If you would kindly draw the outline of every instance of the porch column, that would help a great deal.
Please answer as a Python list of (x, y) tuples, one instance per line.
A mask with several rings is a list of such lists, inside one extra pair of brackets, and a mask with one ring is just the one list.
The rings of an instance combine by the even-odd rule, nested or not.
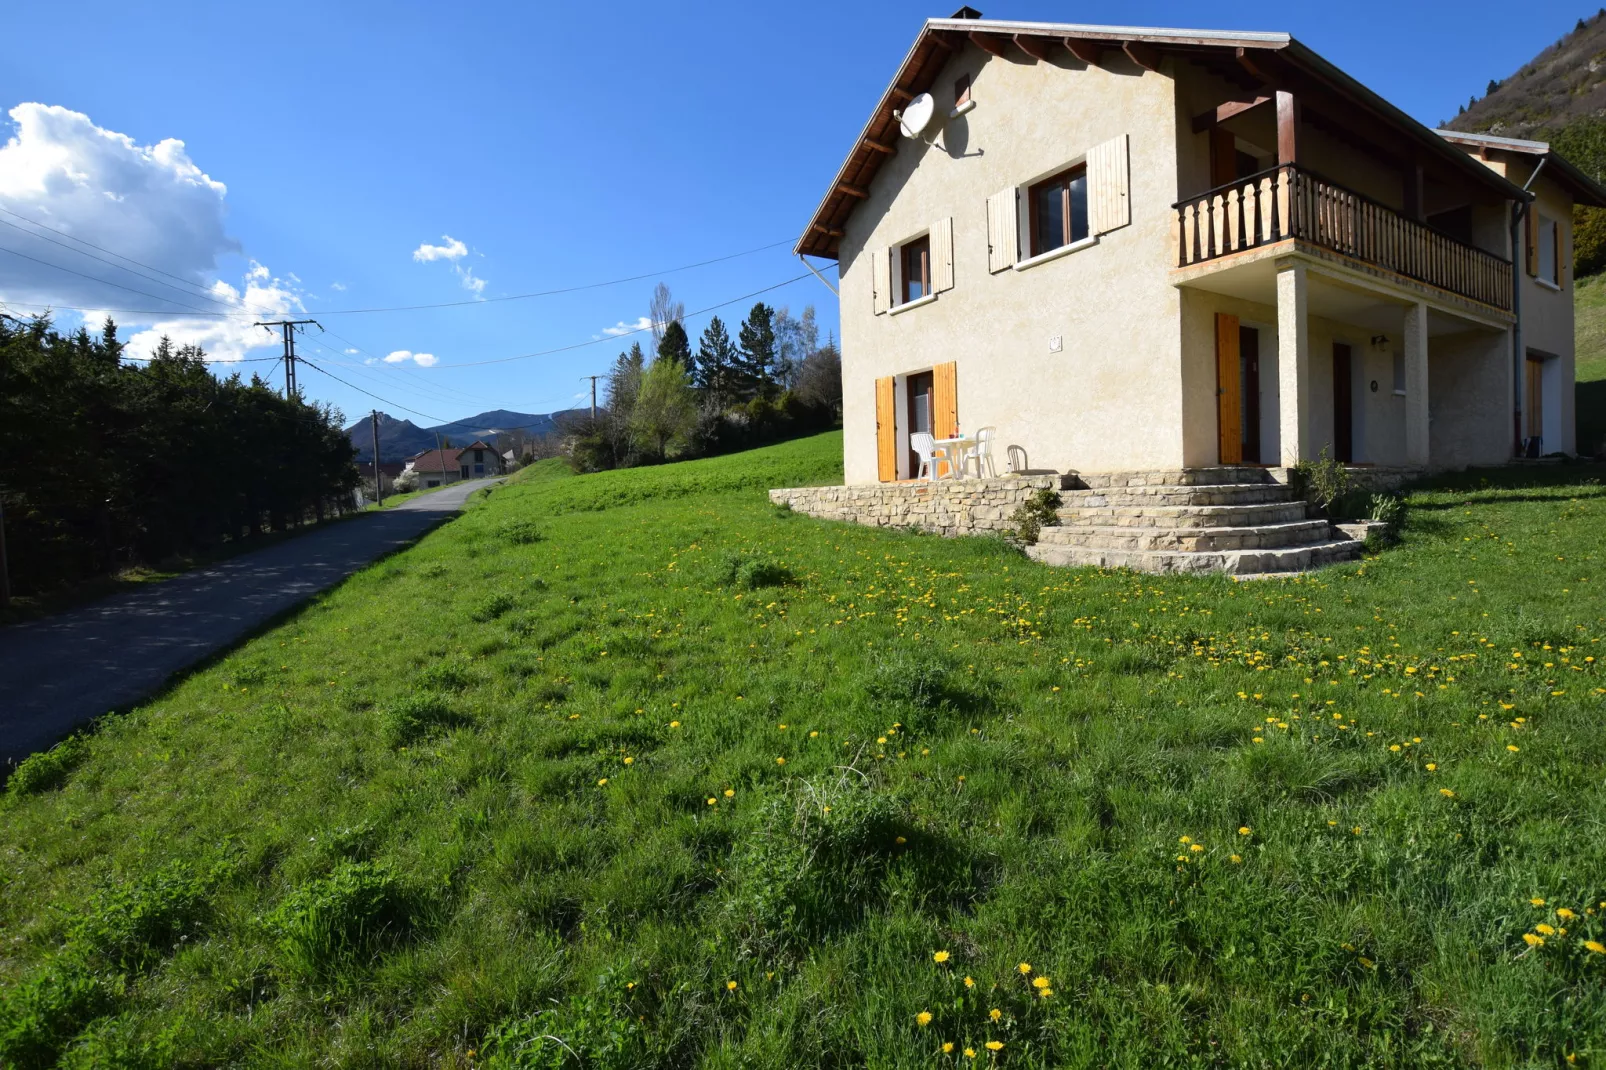
[(1430, 442), (1429, 425), (1428, 338), (1428, 310), (1425, 304), (1418, 302), (1408, 306), (1405, 311), (1402, 336), (1405, 389), (1405, 449), (1407, 464), (1425, 467), (1429, 461)]
[(1307, 310), (1307, 271), (1304, 264), (1295, 262), (1280, 265), (1277, 274), (1278, 401), (1281, 463), (1287, 467), (1313, 457), (1310, 438), (1310, 397), (1309, 344)]

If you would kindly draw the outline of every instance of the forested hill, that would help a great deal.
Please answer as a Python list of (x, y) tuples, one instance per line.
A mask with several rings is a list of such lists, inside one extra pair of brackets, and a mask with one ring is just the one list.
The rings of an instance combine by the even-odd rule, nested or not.
[[(1554, 141), (1568, 130), (1582, 126), (1598, 126), (1606, 121), (1606, 8), (1588, 18), (1579, 19), (1574, 28), (1504, 80), (1491, 80), (1486, 96), (1474, 99), (1452, 120), (1443, 125), (1450, 129), (1519, 138)], [(1589, 173), (1597, 172), (1594, 163), (1566, 154)]]

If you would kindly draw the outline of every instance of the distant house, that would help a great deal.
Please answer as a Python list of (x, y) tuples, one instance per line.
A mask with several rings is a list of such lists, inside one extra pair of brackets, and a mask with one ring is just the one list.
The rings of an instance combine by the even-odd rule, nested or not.
[[(382, 490), (387, 494), (392, 493), (394, 489), (394, 482), (406, 468), (404, 462), (397, 461), (385, 462), (381, 461), (378, 467), (379, 475), (382, 482)], [(372, 485), (375, 477), (375, 465), (371, 462), (358, 462), (356, 466), (363, 481)]]
[(405, 470), (418, 472), (421, 487), (426, 489), (438, 487), (462, 480), (475, 479), (504, 474), (506, 467), (500, 454), (481, 440), (477, 440), (468, 446), (425, 451), (407, 461)]

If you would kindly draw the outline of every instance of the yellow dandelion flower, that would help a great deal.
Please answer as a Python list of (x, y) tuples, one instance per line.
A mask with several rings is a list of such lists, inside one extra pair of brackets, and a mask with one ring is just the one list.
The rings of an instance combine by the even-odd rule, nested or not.
[(1436, 763), (1430, 763), (1425, 764), (1424, 768), (1428, 771), (1434, 771), (1438, 768)]
[(949, 951), (945, 950), (940, 950), (933, 953), (933, 960), (940, 964), (948, 962), (951, 956)]
[(1234, 854), (1230, 856), (1230, 862), (1234, 864), (1239, 864), (1242, 862), (1242, 858), (1239, 854)]
[(608, 778), (604, 777), (597, 781), (598, 786), (606, 786), (608, 782)]
[(972, 977), (967, 975), (963, 980), (964, 985), (968, 988), (974, 987), (975, 983)]
[(1002, 1013), (1000, 1009), (994, 1008), (989, 1011), (989, 1018), (995, 1022), (1001, 1019)]
[(898, 845), (903, 845), (907, 842), (905, 837), (901, 836), (897, 836), (895, 839), (895, 843)]
[(1238, 834), (1241, 836), (1248, 836), (1252, 834), (1252, 829), (1247, 826), (1241, 826), (1238, 830)]
[(1542, 923), (1535, 926), (1536, 931), (1545, 936), (1550, 936), (1555, 934), (1555, 928), (1545, 923)]
[(1020, 962), (1017, 967), (1018, 971), (1023, 975), (1031, 974), (1033, 967), (1028, 962)]
[(1542, 946), (1545, 942), (1543, 937), (1530, 933), (1523, 933), (1523, 940), (1531, 947), (1537, 947)]
[(934, 1016), (928, 1011), (923, 1010), (915, 1016), (917, 1024), (922, 1027), (929, 1025)]
[(1452, 798), (1456, 795), (1451, 789), (1439, 788), (1440, 794), (1448, 798)]
[(995, 1040), (988, 1040), (984, 1046), (989, 1050), (995, 1052), (1002, 1050), (1005, 1046), (1003, 1042)]
[(1175, 860), (1180, 863), (1185, 863), (1189, 860), (1187, 855), (1178, 855)]
[(953, 1042), (944, 1042), (942, 1045), (941, 1050), (943, 1054), (951, 1054), (954, 1048)]
[(1558, 908), (1555, 912), (1556, 916), (1564, 920), (1571, 920), (1577, 917), (1576, 913), (1568, 908)]
[(680, 721), (676, 720), (677, 721), (671, 721), (669, 725), (670, 729), (677, 729), (682, 726)]
[(1189, 836), (1184, 835), (1184, 836), (1179, 837), (1178, 843), (1185, 845), (1192, 842)]
[(1202, 852), (1206, 849), (1198, 843), (1190, 845), (1189, 851), (1196, 853)]
[(735, 793), (733, 789), (727, 789), (722, 793), (726, 798), (730, 798), (734, 797)]
[(1032, 980), (1032, 984), (1034, 988), (1042, 989), (1050, 987), (1051, 981), (1047, 975), (1040, 975)]
[(728, 991), (736, 991), (738, 987), (738, 983), (732, 980), (726, 982), (726, 987)]
[(1262, 737), (1257, 736), (1252, 739), (1253, 744), (1263, 744), (1264, 741)]
[(787, 760), (783, 757), (776, 757), (776, 765), (785, 765)]
[(817, 738), (819, 734), (818, 731), (811, 731), (809, 734), (809, 738)]
[(976, 1058), (976, 1050), (970, 1047), (966, 1047), (963, 1052), (964, 1056), (967, 1058), (972, 1059)]
[(1589, 940), (1584, 942), (1583, 946), (1593, 953), (1606, 955), (1606, 944), (1596, 940)]
[(1051, 988), (1046, 987), (1038, 990), (1039, 998), (1047, 999), (1052, 997), (1054, 993)]
[(1394, 744), (1389, 747), (1389, 751), (1398, 753), (1401, 749), (1400, 745)]
[(707, 805), (712, 806), (717, 805), (717, 799), (714, 797), (708, 797), (706, 801)]
[(1536, 907), (1541, 907), (1546, 905), (1546, 900), (1543, 898), (1535, 897), (1530, 899), (1530, 904)]
[(627, 766), (632, 765), (634, 761), (634, 758), (630, 756), (623, 757), (623, 764)]
[(1362, 956), (1358, 958), (1358, 962), (1365, 968), (1371, 969), (1375, 967), (1375, 963), (1368, 958)]

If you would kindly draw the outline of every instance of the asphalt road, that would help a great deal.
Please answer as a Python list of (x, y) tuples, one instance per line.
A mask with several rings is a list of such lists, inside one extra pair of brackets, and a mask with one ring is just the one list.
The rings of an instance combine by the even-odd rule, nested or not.
[(391, 510), (365, 514), (151, 585), (37, 621), (0, 628), (0, 763), (8, 764), (48, 747), (102, 714), (129, 706), (157, 691), (175, 674), (232, 645), (270, 619), (333, 585), (375, 560), (405, 546), (461, 509), (468, 495), (496, 481), (476, 479), (413, 499)]

